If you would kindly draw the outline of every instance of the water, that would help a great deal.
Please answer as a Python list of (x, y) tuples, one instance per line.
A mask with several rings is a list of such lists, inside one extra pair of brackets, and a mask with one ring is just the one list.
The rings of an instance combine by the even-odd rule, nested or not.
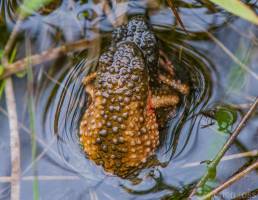
[[(211, 33), (215, 37), (241, 61), (257, 73), (257, 28), (245, 21), (235, 18), (224, 11), (199, 1), (180, 1), (179, 6), (182, 19), (188, 33), (184, 32), (180, 27), (175, 28), (175, 19), (168, 6), (151, 1), (127, 1), (117, 4), (111, 3), (113, 14), (106, 15), (102, 9), (102, 4), (97, 1), (89, 1), (83, 3), (79, 1), (65, 0), (51, 13), (35, 13), (23, 22), (19, 41), (17, 58), (26, 56), (25, 45), (29, 45), (33, 54), (64, 43), (84, 38), (94, 41), (94, 48), (89, 47), (80, 53), (63, 57), (37, 66), (34, 70), (34, 92), (36, 112), (37, 152), (38, 158), (36, 170), (31, 167), (31, 141), (29, 133), (28, 100), (26, 78), (14, 78), (19, 121), (22, 125), (20, 129), (21, 141), (21, 153), (23, 177), (21, 181), (21, 199), (32, 199), (33, 187), (32, 175), (36, 173), (39, 177), (39, 194), (42, 199), (165, 199), (172, 195), (183, 200), (190, 184), (199, 179), (205, 169), (205, 164), (199, 165), (200, 161), (212, 159), (227, 138), (227, 134), (220, 133), (216, 125), (203, 127), (214, 121), (200, 114), (217, 106), (227, 104), (239, 108), (238, 121), (245, 109), (240, 106), (251, 102), (252, 98), (258, 94), (254, 86), (257, 82), (255, 78), (232, 61), (232, 59), (207, 32)], [(85, 157), (80, 148), (77, 135), (81, 115), (84, 113), (87, 97), (81, 82), (82, 78), (95, 69), (99, 53), (108, 45), (113, 27), (116, 18), (126, 13), (130, 15), (146, 13), (156, 35), (160, 42), (160, 47), (167, 55), (177, 70), (179, 77), (185, 78), (192, 83), (192, 90), (191, 95), (183, 100), (175, 118), (168, 122), (168, 129), (161, 132), (161, 145), (157, 152), (158, 159), (163, 163), (167, 163), (165, 167), (156, 167), (144, 169), (139, 176), (141, 183), (134, 185), (130, 180), (124, 180), (106, 173)], [(1, 98), (1, 131), (0, 162), (5, 164), (0, 166), (0, 176), (10, 176), (10, 158), (8, 121), (6, 115), (4, 98)], [(237, 141), (227, 154), (234, 154), (257, 149), (257, 117), (255, 116), (248, 124)], [(11, 30), (17, 17), (14, 12), (20, 1), (0, 1), (1, 8), (0, 33), (3, 37), (0, 47), (3, 47), (8, 35), (5, 30)], [(258, 187), (256, 171), (245, 177), (242, 182), (248, 181), (248, 184), (237, 183), (227, 189), (223, 193), (225, 199), (230, 199), (241, 193)], [(218, 169), (218, 183), (224, 180), (250, 159), (244, 158), (223, 162)], [(8, 199), (10, 194), (10, 186), (8, 182), (2, 182), (0, 186), (0, 199)]]

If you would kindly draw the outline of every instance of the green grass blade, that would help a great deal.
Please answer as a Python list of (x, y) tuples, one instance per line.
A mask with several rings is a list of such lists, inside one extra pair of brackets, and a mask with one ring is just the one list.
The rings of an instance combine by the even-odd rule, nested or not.
[(0, 101), (1, 99), (1, 98), (3, 94), (5, 88), (6, 82), (5, 80), (1, 81), (0, 82)]
[(212, 2), (220, 6), (226, 10), (236, 15), (253, 23), (257, 25), (258, 25), (258, 17), (255, 13), (255, 12), (251, 10), (248, 6), (239, 0), (209, 0)]
[(27, 70), (26, 70), (28, 75), (27, 78), (27, 84), (29, 97), (28, 100), (28, 105), (29, 117), (31, 133), (31, 150), (32, 154), (33, 170), (34, 177), (33, 184), (33, 200), (39, 200), (40, 198), (39, 189), (39, 185), (37, 173), (37, 163), (35, 162), (37, 157), (37, 145), (36, 136), (37, 138), (36, 131), (36, 119), (35, 100), (33, 94), (34, 89), (33, 87), (34, 83), (34, 79), (33, 72), (31, 64), (31, 43), (27, 42), (26, 43), (26, 55), (28, 56), (27, 63)]

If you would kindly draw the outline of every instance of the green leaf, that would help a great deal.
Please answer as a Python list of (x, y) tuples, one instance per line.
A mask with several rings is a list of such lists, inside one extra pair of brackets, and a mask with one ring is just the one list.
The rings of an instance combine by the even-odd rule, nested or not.
[(0, 58), (1, 60), (4, 52), (1, 48), (0, 50)]
[(246, 70), (245, 70), (239, 66), (235, 66), (229, 71), (228, 78), (229, 79), (228, 90), (230, 92), (239, 92), (244, 88), (246, 84), (247, 76)]
[(23, 78), (27, 73), (27, 71), (22, 71), (17, 73), (16, 72), (16, 76), (19, 78)]
[(15, 48), (13, 50), (9, 59), (9, 63), (13, 63), (14, 59), (15, 59), (17, 52), (17, 46), (15, 46)]
[(209, 0), (212, 2), (220, 6), (226, 10), (253, 23), (258, 25), (258, 17), (255, 13), (255, 12), (251, 10), (248, 6), (239, 0)]
[(0, 66), (0, 76), (2, 76), (5, 70), (5, 69), (1, 64)]
[(215, 119), (217, 122), (219, 128), (217, 129), (222, 132), (228, 133), (231, 130), (229, 130), (236, 121), (237, 119), (237, 112), (234, 110), (228, 107), (220, 107), (216, 110), (215, 115)]
[(208, 174), (210, 175), (207, 177), (211, 180), (215, 180), (217, 173), (216, 167), (210, 167), (208, 164)]
[(85, 12), (81, 12), (78, 16), (79, 21), (81, 19), (83, 19), (88, 18), (90, 15), (88, 11), (83, 11)]
[(26, 17), (31, 14), (35, 11), (39, 10), (42, 7), (52, 2), (54, 0), (24, 0), (23, 4), (20, 7), (20, 14), (24, 17)]

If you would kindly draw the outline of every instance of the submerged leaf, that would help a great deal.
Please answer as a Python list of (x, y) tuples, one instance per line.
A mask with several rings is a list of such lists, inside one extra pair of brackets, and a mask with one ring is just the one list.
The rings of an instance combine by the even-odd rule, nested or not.
[[(227, 105), (218, 105), (213, 108), (202, 112), (203, 115), (215, 121), (218, 127), (218, 129), (220, 132), (229, 133), (231, 128), (236, 121), (237, 119), (237, 110), (236, 110), (231, 107)], [(206, 127), (210, 125), (214, 125), (213, 121), (207, 125), (203, 126)]]
[(228, 107), (220, 107), (216, 110), (215, 115), (215, 119), (217, 122), (219, 128), (218, 129), (219, 131), (228, 133), (231, 130), (229, 130), (236, 121), (237, 119), (237, 114), (236, 110), (234, 110)]
[(239, 0), (209, 0), (212, 2), (220, 6), (226, 10), (232, 13), (249, 21), (253, 23), (258, 25), (258, 17), (255, 13), (255, 12), (250, 9), (249, 7)]
[(245, 86), (246, 85), (247, 75), (248, 75), (244, 69), (239, 66), (235, 66), (237, 67), (232, 68), (229, 73), (229, 78), (228, 90), (229, 92), (238, 91), (240, 92)]
[[(230, 70), (228, 74), (228, 78), (227, 89), (228, 93), (237, 92), (241, 92), (246, 85), (248, 78), (249, 75), (246, 70), (241, 67), (240, 65), (234, 64), (234, 65), (230, 67)], [(243, 64), (249, 65), (251, 60), (251, 54), (253, 50), (253, 45), (252, 43), (248, 43), (245, 41), (241, 40), (235, 54)]]

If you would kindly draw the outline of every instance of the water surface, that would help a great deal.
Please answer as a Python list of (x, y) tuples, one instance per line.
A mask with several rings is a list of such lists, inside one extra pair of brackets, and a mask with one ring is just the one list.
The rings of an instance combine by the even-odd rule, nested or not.
[[(234, 17), (222, 10), (196, 0), (180, 1), (178, 5), (187, 33), (180, 26), (176, 26), (175, 18), (167, 5), (153, 1), (124, 1), (117, 4), (111, 1), (111, 12), (106, 14), (103, 10), (103, 5), (97, 1), (78, 1), (64, 0), (52, 11), (35, 13), (22, 22), (18, 44), (17, 58), (25, 57), (29, 51), (25, 50), (29, 45), (31, 53), (35, 54), (62, 44), (84, 38), (94, 42), (82, 52), (73, 54), (36, 66), (33, 70), (35, 75), (33, 83), (36, 113), (37, 154), (39, 158), (36, 164), (36, 169), (31, 168), (31, 142), (29, 126), (27, 77), (20, 78), (14, 77), (16, 97), (20, 124), (22, 169), (23, 175), (21, 182), (21, 199), (33, 199), (33, 175), (37, 173), (39, 181), (39, 194), (42, 199), (164, 199), (173, 194), (179, 198), (183, 199), (180, 192), (185, 190), (203, 174), (206, 166), (197, 162), (212, 159), (229, 135), (218, 132), (218, 125), (206, 126), (214, 120), (200, 114), (221, 105), (229, 105), (238, 108), (238, 121), (245, 110), (242, 104), (249, 104), (257, 93), (255, 86), (257, 80), (233, 61), (219, 45), (207, 32), (211, 33), (215, 37), (241, 61), (257, 73), (257, 28), (245, 21)], [(165, 167), (159, 166), (143, 170), (139, 176), (141, 183), (134, 185), (130, 180), (124, 180), (106, 173), (85, 157), (80, 148), (78, 141), (78, 126), (87, 102), (87, 96), (81, 82), (84, 76), (95, 70), (99, 54), (109, 43), (114, 24), (120, 15), (133, 15), (145, 13), (160, 43), (160, 47), (167, 55), (177, 70), (179, 77), (191, 82), (192, 88), (191, 95), (183, 100), (174, 119), (170, 120), (167, 124), (168, 128), (161, 132), (161, 145), (157, 152), (157, 157), (161, 162), (166, 163)], [(10, 176), (9, 132), (4, 97), (0, 103), (1, 107), (0, 120), (1, 125), (0, 162), (5, 164), (0, 166), (0, 176)], [(228, 154), (234, 154), (251, 150), (257, 149), (257, 117), (254, 116)], [(0, 4), (1, 11), (0, 30), (2, 40), (0, 46), (3, 46), (17, 18), (15, 11), (20, 1), (3, 1)], [(229, 199), (233, 196), (249, 190), (255, 189), (258, 185), (256, 171), (242, 179), (249, 184), (236, 183), (223, 192), (225, 199)], [(218, 169), (218, 182), (223, 181), (245, 163), (249, 159), (243, 158), (223, 162)], [(0, 199), (8, 199), (10, 194), (10, 185), (6, 183), (0, 183)]]

